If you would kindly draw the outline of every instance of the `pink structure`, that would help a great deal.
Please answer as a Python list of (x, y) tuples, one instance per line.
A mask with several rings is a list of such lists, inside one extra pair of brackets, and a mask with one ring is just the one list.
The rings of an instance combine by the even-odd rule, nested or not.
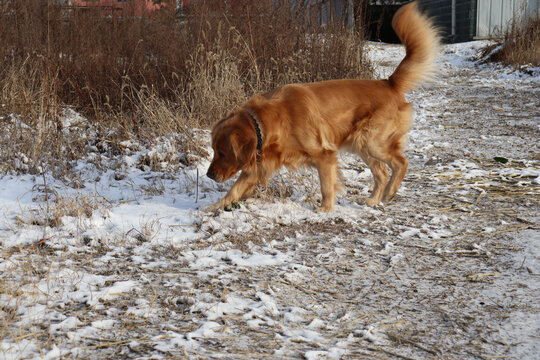
[[(172, 5), (171, 9), (175, 9), (176, 5), (176, 1), (172, 0), (71, 0), (71, 6), (77, 8), (96, 8), (100, 9), (101, 13), (105, 15), (120, 14), (130, 16), (142, 16), (147, 15), (165, 6), (169, 7), (169, 4)], [(181, 1), (183, 4), (185, 1)]]

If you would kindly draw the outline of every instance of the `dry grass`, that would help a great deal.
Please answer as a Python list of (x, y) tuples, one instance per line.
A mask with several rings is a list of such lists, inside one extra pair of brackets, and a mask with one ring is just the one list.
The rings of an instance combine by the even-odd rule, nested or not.
[(484, 51), (487, 57), (487, 61), (494, 62), (498, 62), (519, 68), (525, 65), (540, 66), (540, 17), (537, 16), (524, 22), (513, 23), (506, 33), (503, 42), (491, 46)]
[[(134, 137), (147, 141), (156, 137), (174, 133), (185, 134), (183, 148), (196, 149), (190, 129), (208, 126), (257, 92), (267, 91), (285, 83), (315, 81), (336, 78), (370, 77), (371, 68), (364, 55), (362, 30), (360, 25), (354, 30), (335, 24), (322, 28), (314, 25), (314, 19), (305, 18), (306, 9), (297, 6), (292, 12), (290, 1), (284, 1), (275, 7), (270, 0), (254, 5), (240, 3), (232, 7), (219, 6), (213, 1), (201, 1), (192, 6), (189, 16), (180, 18), (167, 11), (140, 18), (117, 15), (109, 17), (100, 16), (99, 12), (68, 10), (49, 0), (1, 1), (0, 6), (0, 56), (3, 66), (0, 70), (0, 120), (6, 130), (0, 139), (0, 145), (9, 151), (0, 151), (1, 171), (24, 171), (38, 173), (47, 167), (57, 175), (69, 171), (73, 161), (87, 153), (90, 145), (108, 151), (121, 151), (121, 143)], [(75, 130), (65, 124), (67, 107), (83, 115), (86, 120), (80, 122)], [(13, 163), (18, 158), (21, 166)]]

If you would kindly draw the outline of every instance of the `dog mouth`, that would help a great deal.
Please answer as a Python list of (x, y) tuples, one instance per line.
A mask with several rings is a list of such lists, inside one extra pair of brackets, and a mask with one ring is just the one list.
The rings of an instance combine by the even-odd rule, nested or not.
[(206, 174), (206, 176), (214, 181), (218, 182), (222, 182), (218, 179), (217, 174), (211, 169), (213, 168), (209, 168)]
[(218, 174), (210, 167), (207, 172), (206, 176), (216, 182), (220, 183), (228, 180), (233, 177), (236, 172), (237, 171), (230, 171), (229, 173), (225, 174)]

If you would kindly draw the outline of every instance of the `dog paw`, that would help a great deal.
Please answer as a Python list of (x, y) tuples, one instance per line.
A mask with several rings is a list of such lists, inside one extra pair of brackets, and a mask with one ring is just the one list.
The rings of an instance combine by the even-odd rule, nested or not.
[(365, 200), (365, 205), (370, 206), (374, 206), (379, 204), (381, 202), (378, 200), (373, 198), (369, 198)]
[(334, 206), (333, 205), (331, 206), (322, 206), (317, 209), (316, 212), (323, 213), (328, 213), (333, 211), (334, 210)]
[(232, 211), (236, 209), (240, 209), (242, 204), (243, 203), (237, 202), (233, 202), (226, 205), (225, 205), (221, 202), (219, 202), (204, 208), (205, 213), (206, 212), (215, 212), (219, 210), (223, 210), (228, 212)]
[(221, 204), (217, 203), (212, 205), (211, 205), (204, 208), (203, 210), (206, 212), (215, 212), (223, 207)]
[(224, 210), (228, 212), (232, 211), (236, 209), (240, 209), (241, 207), (241, 203), (239, 202), (233, 202), (228, 205), (224, 207)]

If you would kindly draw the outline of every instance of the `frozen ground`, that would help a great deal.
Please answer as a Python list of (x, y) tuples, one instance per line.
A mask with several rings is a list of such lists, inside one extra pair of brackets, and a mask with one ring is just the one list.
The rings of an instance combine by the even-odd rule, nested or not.
[[(0, 359), (110, 358), (270, 359), (426, 359), (535, 359), (540, 351), (540, 234), (539, 230), (540, 174), (540, 68), (528, 75), (492, 66), (474, 64), (473, 59), (484, 42), (445, 46), (440, 63), (442, 72), (434, 84), (407, 96), (415, 105), (416, 115), (407, 153), (411, 166), (396, 200), (372, 209), (361, 204), (371, 185), (370, 174), (361, 161), (350, 155), (341, 156), (347, 191), (340, 196), (334, 214), (314, 213), (319, 197), (317, 176), (311, 171), (279, 174), (267, 189), (235, 211), (212, 214), (197, 210), (216, 200), (227, 187), (197, 176), (196, 167), (170, 166), (168, 161), (178, 155), (172, 142), (163, 138), (151, 150), (126, 141), (124, 154), (115, 156), (92, 147), (72, 176), (61, 181), (45, 175), (5, 175), (0, 176)], [(370, 44), (371, 54), (382, 76), (389, 74), (404, 54), (401, 46)], [(201, 159), (197, 171), (204, 175), (209, 159)], [(148, 159), (164, 170), (151, 172)], [(70, 127), (85, 119), (74, 117)], [(200, 131), (195, 136), (208, 138), (208, 133)], [(24, 169), (24, 158), (14, 166)]]

